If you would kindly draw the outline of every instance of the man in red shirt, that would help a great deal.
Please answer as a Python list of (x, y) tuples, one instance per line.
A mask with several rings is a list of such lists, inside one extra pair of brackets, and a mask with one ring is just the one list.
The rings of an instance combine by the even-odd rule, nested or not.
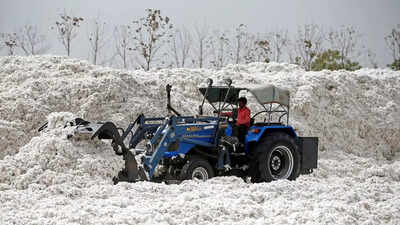
[[(250, 109), (246, 106), (248, 100), (244, 97), (242, 97), (238, 99), (239, 107), (237, 111), (237, 115), (236, 126), (233, 126), (233, 131), (232, 136), (236, 136), (242, 144), (243, 142), (244, 144), (244, 139), (249, 127), (250, 127), (250, 117), (251, 113)], [(231, 112), (221, 112), (220, 115), (223, 116), (233, 117), (235, 113)]]
[[(238, 99), (239, 105), (237, 112), (237, 117), (236, 124), (232, 126), (232, 137), (236, 137), (238, 139), (232, 139), (225, 136), (225, 129), (219, 129), (218, 134), (219, 138), (223, 139), (225, 143), (229, 143), (234, 146), (234, 150), (236, 149), (235, 147), (238, 143), (237, 142), (244, 144), (245, 138), (246, 135), (250, 126), (250, 117), (251, 113), (249, 108), (246, 107), (247, 101), (246, 97), (242, 97)], [(218, 167), (219, 170), (230, 170), (230, 160), (229, 153), (224, 145), (221, 145), (221, 149), (219, 150)], [(232, 112), (222, 112), (218, 115), (232, 117), (236, 114)]]
[[(247, 128), (250, 127), (250, 116), (251, 112), (249, 108), (246, 106), (247, 102), (247, 99), (244, 97), (238, 98), (239, 108), (237, 112), (237, 118), (236, 125), (239, 126), (246, 126)], [(234, 113), (232, 112), (221, 112), (220, 114), (221, 116), (225, 116), (232, 117)]]

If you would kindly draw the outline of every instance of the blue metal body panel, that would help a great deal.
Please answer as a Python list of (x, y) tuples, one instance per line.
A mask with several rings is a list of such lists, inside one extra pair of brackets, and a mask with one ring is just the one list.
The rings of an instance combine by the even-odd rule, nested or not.
[[(245, 137), (245, 153), (247, 154), (249, 151), (249, 142), (258, 142), (263, 135), (269, 132), (284, 131), (288, 133), (290, 135), (294, 137), (298, 137), (292, 126), (280, 125), (273, 125), (269, 126), (250, 126), (249, 131)], [(232, 135), (233, 130), (231, 125), (227, 125), (229, 126), (225, 129), (225, 135), (229, 136), (233, 136)], [(257, 133), (252, 132), (252, 130), (256, 130), (254, 129), (258, 129)]]
[(228, 126), (225, 130), (225, 135), (228, 136), (232, 136), (233, 130), (231, 125), (229, 123)]
[[(297, 135), (294, 130), (293, 127), (289, 126), (279, 125), (275, 125), (271, 126), (254, 126), (250, 127), (248, 135), (247, 134), (246, 138), (250, 143), (250, 141), (254, 141), (258, 142), (261, 137), (266, 133), (272, 130), (277, 130), (277, 129), (281, 130), (285, 130), (292, 136), (297, 137)], [(251, 130), (255, 130), (253, 129), (258, 129), (259, 131), (260, 132), (256, 133), (251, 132)]]
[[(164, 157), (170, 158), (176, 156), (180, 154), (187, 154), (192, 148), (196, 146), (213, 147), (215, 146), (214, 141), (214, 135), (217, 126), (214, 122), (209, 124), (193, 124), (177, 125), (177, 134), (179, 142), (179, 146), (177, 150), (172, 152), (165, 152)], [(232, 128), (230, 127), (230, 131), (229, 136), (230, 136), (232, 132)], [(200, 129), (201, 130), (195, 130), (197, 129), (192, 130), (193, 127)]]
[(216, 129), (216, 124), (209, 123), (205, 124), (197, 124), (191, 123), (193, 124), (176, 125), (176, 134), (178, 138), (179, 142), (179, 148), (175, 151), (180, 154), (184, 154), (188, 153), (191, 149), (197, 145), (208, 147), (213, 147), (214, 145), (213, 141), (214, 133)]

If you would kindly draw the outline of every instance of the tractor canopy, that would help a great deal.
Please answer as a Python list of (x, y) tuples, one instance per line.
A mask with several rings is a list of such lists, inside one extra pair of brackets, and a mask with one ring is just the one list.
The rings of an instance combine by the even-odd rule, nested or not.
[(260, 104), (277, 103), (282, 105), (289, 106), (290, 98), (290, 93), (288, 90), (276, 87), (272, 85), (268, 85), (266, 86), (261, 86), (247, 89), (257, 100)]
[(226, 96), (226, 102), (230, 104), (236, 104), (239, 97), (239, 92), (243, 90), (249, 91), (256, 99), (261, 105), (272, 103), (277, 103), (285, 106), (289, 106), (290, 94), (288, 90), (276, 87), (272, 85), (268, 85), (266, 86), (261, 86), (249, 88), (238, 88), (231, 86), (228, 95), (227, 94), (229, 87), (225, 86), (214, 86), (206, 88), (199, 88), (199, 90), (203, 96), (207, 99), (207, 101), (211, 103), (220, 102), (224, 102)]
[(229, 94), (227, 95), (229, 87), (223, 86), (211, 86), (213, 87), (203, 88), (199, 88), (199, 90), (204, 97), (205, 95), (205, 97), (209, 103), (224, 102), (224, 101), (226, 97), (226, 102), (230, 104), (236, 104), (239, 97), (239, 92), (243, 90), (248, 90), (245, 88), (236, 88), (231, 86), (229, 92)]

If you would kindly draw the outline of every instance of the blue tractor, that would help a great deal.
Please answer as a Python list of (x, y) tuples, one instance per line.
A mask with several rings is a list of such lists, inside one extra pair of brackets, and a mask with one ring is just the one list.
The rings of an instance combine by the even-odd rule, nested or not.
[[(224, 86), (213, 86), (212, 80), (208, 78), (208, 87), (198, 88), (203, 97), (202, 103), (199, 107), (199, 115), (193, 116), (183, 116), (171, 106), (170, 99), (171, 86), (167, 84), (167, 108), (170, 114), (166, 117), (150, 118), (141, 115), (125, 129), (119, 128), (112, 122), (100, 123), (83, 123), (77, 126), (76, 133), (90, 133), (92, 138), (111, 139), (111, 144), (116, 154), (122, 156), (125, 161), (125, 167), (114, 179), (115, 184), (122, 181), (131, 182), (148, 180), (162, 182), (179, 182), (183, 180), (196, 178), (202, 180), (206, 180), (216, 176), (222, 176), (234, 175), (247, 179), (251, 178), (251, 182), (267, 182), (279, 179), (295, 180), (300, 174), (307, 174), (317, 167), (318, 137), (299, 137), (289, 122), (289, 92), (271, 85), (254, 88), (238, 88), (233, 86), (231, 81), (227, 79)], [(238, 141), (237, 137), (232, 137), (232, 129), (235, 125), (234, 118), (221, 117), (219, 112), (230, 111), (236, 112), (239, 93), (251, 94), (261, 109), (252, 115), (251, 124), (242, 141)], [(203, 110), (207, 101), (210, 115), (203, 115)], [(129, 145), (127, 140), (130, 135)]]

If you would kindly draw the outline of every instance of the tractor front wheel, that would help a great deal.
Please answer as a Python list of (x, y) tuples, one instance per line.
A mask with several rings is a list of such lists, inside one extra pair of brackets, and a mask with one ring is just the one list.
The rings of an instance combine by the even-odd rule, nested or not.
[(296, 144), (294, 138), (284, 133), (277, 133), (268, 135), (256, 146), (257, 158), (256, 156), (258, 170), (257, 173), (258, 177), (255, 180), (259, 182), (269, 182), (273, 180), (284, 179), (295, 180), (299, 176), (300, 172), (300, 155)]
[(214, 177), (214, 172), (211, 165), (210, 164), (207, 160), (199, 156), (192, 156), (189, 160), (183, 167), (181, 173), (181, 180), (197, 179), (200, 180), (204, 181)]

